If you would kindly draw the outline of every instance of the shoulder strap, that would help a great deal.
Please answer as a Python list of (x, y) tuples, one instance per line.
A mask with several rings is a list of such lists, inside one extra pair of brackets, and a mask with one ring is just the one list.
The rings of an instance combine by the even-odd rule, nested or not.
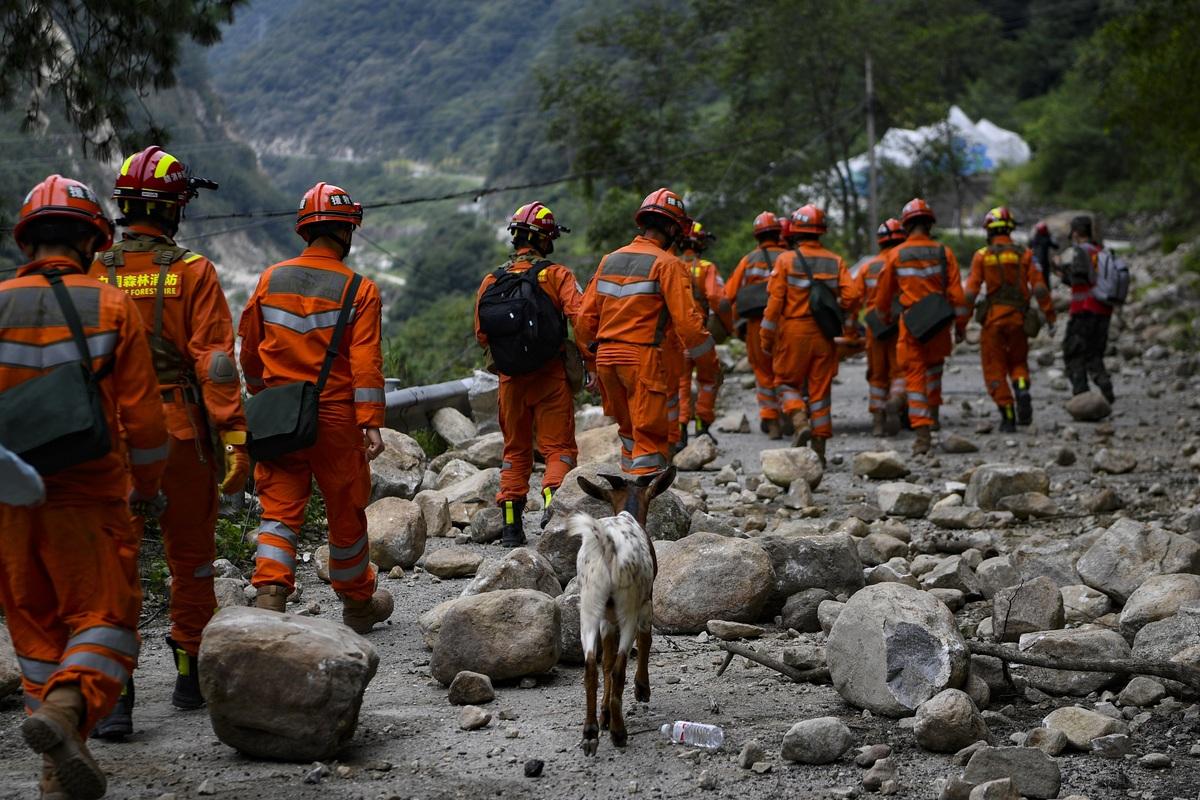
[(86, 335), (84, 333), (82, 321), (74, 304), (69, 291), (62, 281), (63, 273), (58, 271), (53, 271), (44, 274), (56, 298), (80, 355), (83, 366), (93, 385), (106, 376), (111, 369), (112, 364), (111, 359), (98, 371), (92, 370), (92, 359)]
[(939, 257), (943, 280), (943, 295), (948, 294), (949, 283), (948, 272), (948, 260), (946, 254), (947, 250), (945, 245), (940, 245)]
[(813, 281), (814, 277), (811, 266), (803, 254), (800, 248), (798, 246), (794, 251), (801, 262), (804, 268), (810, 283)]
[(341, 341), (362, 279), (361, 275), (354, 274), (344, 295), (339, 314), (316, 385), (318, 395), (323, 391), (334, 362), (338, 354)]
[(168, 272), (173, 261), (166, 261), (165, 259), (160, 261), (160, 267), (157, 280), (152, 331), (154, 338), (162, 338), (163, 316), (165, 296), (165, 285)]

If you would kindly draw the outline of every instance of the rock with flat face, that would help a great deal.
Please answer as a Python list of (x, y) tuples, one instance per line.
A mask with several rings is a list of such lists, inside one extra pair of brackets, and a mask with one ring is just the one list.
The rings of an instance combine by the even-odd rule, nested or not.
[(569, 581), (576, 576), (578, 554), (583, 539), (577, 534), (572, 533), (565, 518), (558, 518), (548, 525), (537, 542), (535, 551), (549, 562), (561, 584)]
[(369, 464), (372, 480), (371, 502), (387, 497), (412, 498), (420, 490), (427, 458), (418, 442), (405, 434), (389, 428), (382, 428), (381, 435), (385, 448), (383, 453)]
[(499, 432), (485, 434), (473, 440), (467, 447), (465, 454), (466, 461), (481, 469), (501, 467), (503, 459), (504, 441), (503, 434)]
[(366, 508), (367, 528), (370, 545), (370, 559), (382, 570), (389, 570), (396, 566), (409, 570), (424, 554), (426, 543), (426, 530), (425, 519), (420, 506), (411, 501), (388, 496), (374, 503)]
[(1127, 640), (1132, 641), (1139, 630), (1147, 624), (1173, 616), (1182, 606), (1200, 603), (1200, 575), (1185, 574), (1151, 576), (1133, 592), (1126, 603), (1120, 615), (1120, 630)]
[(431, 490), (425, 490), (418, 493), (413, 499), (420, 508), (425, 521), (427, 537), (444, 537), (450, 535), (452, 528), (449, 505), (444, 494)]
[(977, 786), (994, 780), (1009, 779), (1016, 790), (1023, 797), (1047, 800), (1058, 796), (1061, 785), (1061, 769), (1057, 761), (1039, 749), (1027, 747), (982, 747), (972, 755), (962, 776), (967, 783)]
[(458, 673), (466, 670), (486, 675), (493, 680), (505, 680), (547, 672), (558, 662), (561, 613), (553, 598), (543, 592), (527, 589), (511, 589), (486, 592), (449, 601), (441, 611), (430, 668), (434, 678), (448, 686)]
[(977, 741), (987, 741), (988, 729), (980, 713), (971, 699), (966, 693), (957, 689), (947, 689), (937, 694), (918, 707), (914, 732), (917, 743), (925, 750), (942, 753), (954, 753)]
[(436, 410), (431, 420), (434, 429), (453, 449), (463, 445), (476, 437), (478, 433), (475, 423), (452, 406)]
[(891, 482), (880, 485), (877, 490), (877, 501), (880, 509), (886, 514), (893, 516), (916, 518), (924, 516), (932, 500), (932, 492), (928, 488), (907, 482)]
[(1011, 512), (1017, 519), (1022, 520), (1033, 518), (1046, 518), (1056, 516), (1060, 513), (1057, 504), (1044, 494), (1036, 492), (1028, 492), (1004, 497), (998, 502), (999, 510)]
[(1018, 642), (1023, 634), (1061, 629), (1065, 622), (1065, 617), (1062, 599), (1059, 588), (1047, 577), (1039, 577), (1032, 580), (1007, 587), (996, 593), (993, 600), (993, 632), (1000, 642)]
[(716, 444), (710, 436), (702, 435), (691, 438), (688, 444), (674, 457), (673, 462), (678, 469), (685, 471), (697, 471), (718, 458), (718, 452)]
[(967, 504), (985, 510), (998, 510), (1001, 499), (1010, 496), (1033, 492), (1045, 495), (1049, 494), (1049, 479), (1044, 470), (1026, 465), (995, 463), (980, 466), (973, 473), (963, 500)]
[(1137, 467), (1138, 461), (1137, 456), (1130, 452), (1106, 447), (1099, 450), (1092, 456), (1092, 471), (1114, 474), (1123, 474), (1131, 472)]
[(577, 465), (583, 466), (601, 463), (612, 463), (619, 460), (621, 453), (621, 447), (618, 424), (612, 423), (576, 433), (576, 438), (578, 449)]
[(852, 468), (853, 474), (871, 479), (882, 480), (893, 480), (905, 477), (910, 471), (904, 459), (897, 451), (863, 452), (855, 455)]
[(499, 558), (487, 559), (479, 566), (474, 579), (463, 589), (461, 597), (508, 589), (532, 589), (554, 597), (562, 593), (562, 587), (550, 562), (536, 552), (526, 547), (518, 547)]
[(975, 571), (977, 584), (981, 595), (986, 599), (991, 599), (1003, 588), (1017, 584), (1021, 579), (1009, 556), (999, 556), (983, 560)]
[(1121, 519), (1114, 523), (1080, 558), (1075, 566), (1083, 583), (1107, 594), (1119, 603), (1125, 603), (1139, 586), (1154, 575), (1200, 572), (1200, 546), (1188, 538), (1159, 528), (1153, 528), (1130, 519)]
[(924, 702), (945, 689), (961, 687), (966, 678), (970, 656), (953, 616), (945, 605), (927, 593), (896, 583), (883, 583), (867, 587), (854, 594), (841, 611), (832, 627), (827, 644), (827, 657), (835, 690), (850, 704), (892, 717), (908, 716)]
[(820, 717), (799, 722), (792, 726), (783, 739), (781, 755), (784, 759), (805, 764), (827, 764), (836, 761), (853, 745), (854, 737), (849, 728), (835, 717)]
[(818, 616), (818, 608), (822, 602), (834, 599), (834, 595), (823, 588), (810, 588), (797, 593), (789, 597), (785, 603), (781, 613), (784, 628), (790, 628), (803, 633), (810, 633), (822, 630)]
[(422, 565), (425, 571), (440, 578), (449, 579), (474, 576), (483, 561), (483, 556), (468, 549), (457, 547), (445, 547), (427, 554)]
[[(1127, 658), (1131, 655), (1128, 643), (1115, 631), (1097, 628), (1080, 628), (1026, 634), (1020, 638), (1019, 647), (1024, 652), (1059, 657), (1101, 659)], [(1109, 673), (1081, 672), (1034, 667), (1023, 667), (1024, 674), (1031, 685), (1049, 694), (1083, 696), (1102, 688), (1111, 682), (1115, 676)]]
[[(376, 672), (379, 659), (370, 643), (347, 627), (331, 620), (278, 613), (256, 608), (230, 608), (219, 611), (207, 625), (199, 653), (199, 678), (214, 732), (220, 741), (251, 757), (303, 762), (331, 759), (354, 734), (365, 689)], [(286, 676), (286, 680), (264, 680), (264, 676)]]
[(1090, 623), (1113, 611), (1112, 602), (1108, 596), (1101, 592), (1085, 585), (1079, 584), (1060, 588), (1060, 594), (1063, 600), (1065, 619), (1066, 623)]
[(709, 533), (699, 533), (686, 537), (659, 551), (653, 599), (655, 626), (666, 633), (695, 633), (705, 630), (708, 621), (714, 619), (751, 623), (758, 620), (776, 583), (771, 558), (756, 541), (729, 538)]
[(554, 599), (560, 610), (560, 661), (569, 664), (584, 664), (584, 655), (581, 634), (580, 598), (577, 581), (572, 581), (560, 596)]
[(774, 484), (786, 488), (796, 480), (805, 480), (811, 489), (817, 489), (823, 477), (824, 470), (819, 457), (814, 451), (806, 447), (765, 450), (760, 452), (760, 457), (764, 476)]
[(808, 536), (783, 533), (776, 533), (758, 537), (755, 542), (768, 553), (772, 566), (774, 587), (768, 611), (776, 611), (789, 597), (806, 589), (817, 588), (824, 589), (836, 595), (841, 593), (852, 594), (864, 585), (863, 566), (852, 538), (845, 534), (814, 535)]
[(950, 530), (975, 530), (987, 527), (989, 523), (988, 515), (980, 509), (970, 506), (955, 505), (935, 507), (928, 514), (928, 520), (938, 527)]
[(1043, 727), (1060, 731), (1066, 736), (1071, 747), (1084, 751), (1090, 751), (1092, 740), (1109, 735), (1126, 733), (1128, 729), (1124, 723), (1113, 718), (1087, 709), (1076, 707), (1063, 707), (1051, 712), (1043, 721)]

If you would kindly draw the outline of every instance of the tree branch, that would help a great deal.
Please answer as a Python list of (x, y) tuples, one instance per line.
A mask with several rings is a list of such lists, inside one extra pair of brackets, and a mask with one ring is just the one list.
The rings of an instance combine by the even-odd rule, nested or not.
[(1155, 661), (1131, 658), (1113, 658), (1058, 657), (1017, 651), (998, 644), (972, 641), (967, 644), (972, 653), (997, 658), (1005, 662), (1059, 670), (1153, 676), (1173, 680), (1200, 690), (1200, 669), (1180, 663)]
[(825, 667), (807, 670), (802, 670), (785, 664), (750, 648), (733, 642), (717, 641), (718, 646), (727, 652), (726, 660), (718, 674), (723, 673), (733, 655), (739, 655), (749, 660), (776, 671), (784, 675), (796, 683), (826, 683), (830, 681), (829, 670)]

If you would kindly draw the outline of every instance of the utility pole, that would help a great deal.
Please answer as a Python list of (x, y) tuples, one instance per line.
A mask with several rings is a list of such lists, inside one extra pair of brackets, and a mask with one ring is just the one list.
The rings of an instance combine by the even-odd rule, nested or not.
[(865, 57), (866, 122), (869, 168), (868, 205), (868, 215), (869, 227), (867, 233), (868, 241), (873, 240), (879, 223), (878, 204), (878, 181), (876, 151), (875, 112), (875, 103), (873, 87), (872, 59), (869, 50)]

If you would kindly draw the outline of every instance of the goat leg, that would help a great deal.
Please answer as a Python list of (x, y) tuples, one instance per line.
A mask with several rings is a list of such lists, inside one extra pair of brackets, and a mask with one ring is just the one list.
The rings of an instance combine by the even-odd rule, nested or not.
[(637, 635), (637, 662), (635, 676), (635, 697), (639, 702), (648, 703), (651, 697), (651, 690), (648, 671), (649, 657), (652, 641), (652, 630), (648, 628), (643, 631), (639, 631)]
[[(584, 683), (585, 689), (585, 703), (586, 707), (583, 737), (580, 746), (585, 755), (595, 756), (598, 748), (599, 728), (596, 718), (596, 703), (598, 675), (595, 649), (586, 656)], [(596, 644), (600, 644), (598, 636)]]
[(626, 747), (628, 735), (623, 716), (623, 696), (625, 685), (628, 654), (621, 651), (616, 657), (611, 673), (613, 688), (610, 699), (610, 706), (611, 722), (610, 735), (614, 746), (621, 748)]
[(610, 628), (609, 632), (604, 635), (602, 643), (603, 653), (603, 665), (604, 691), (600, 711), (600, 728), (609, 730), (611, 722), (611, 714), (610, 710), (613, 684), (612, 670), (618, 654), (619, 635), (614, 629)]

